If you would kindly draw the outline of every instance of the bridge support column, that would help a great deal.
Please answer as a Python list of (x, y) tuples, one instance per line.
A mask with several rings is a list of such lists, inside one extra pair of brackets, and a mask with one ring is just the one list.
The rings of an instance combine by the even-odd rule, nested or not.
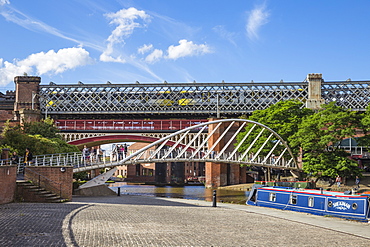
[(240, 165), (236, 164), (230, 164), (229, 176), (229, 180), (228, 185), (235, 185), (240, 183), (240, 174), (241, 170)]
[[(206, 177), (205, 186), (208, 188), (214, 188), (227, 185), (227, 164), (221, 163), (206, 162)], [(210, 138), (208, 141), (208, 147), (209, 149), (216, 143), (223, 132), (224, 130), (224, 124), (222, 123), (221, 125), (216, 131)], [(224, 141), (223, 139), (218, 142), (218, 143), (213, 150), (217, 153), (221, 151), (223, 146), (224, 146)], [(209, 124), (208, 132), (210, 133), (216, 128), (218, 124), (211, 124), (210, 126)], [(213, 121), (218, 119), (209, 119), (209, 121)]]
[(326, 103), (325, 102), (321, 97), (321, 83), (323, 82), (322, 75), (323, 74), (309, 74), (307, 75), (308, 87), (308, 98), (306, 102), (306, 108), (315, 109), (320, 109), (322, 104)]
[(218, 187), (227, 185), (227, 164), (223, 163), (220, 163), (206, 162), (206, 181), (205, 186), (208, 188), (216, 188)]
[(100, 169), (93, 169), (95, 170), (91, 170), (90, 177), (91, 178), (93, 178), (101, 174)]
[[(239, 184), (240, 182), (241, 167), (237, 164), (230, 164), (220, 163), (206, 162), (206, 187), (213, 188), (221, 186)], [(217, 153), (221, 151), (224, 147), (225, 143), (230, 139), (236, 130), (240, 127), (240, 123), (236, 122), (233, 125), (224, 137), (220, 141), (219, 138), (224, 132), (228, 127), (230, 123), (222, 123), (218, 129), (213, 134), (208, 141), (208, 146), (209, 150), (216, 144), (213, 150)], [(214, 131), (218, 124), (210, 124), (207, 132), (211, 133)], [(230, 145), (225, 152), (229, 152), (233, 151), (234, 146)], [(209, 121), (213, 121), (218, 119), (209, 119)], [(244, 176), (246, 180), (246, 175), (244, 175)], [(245, 168), (244, 171), (245, 174)]]

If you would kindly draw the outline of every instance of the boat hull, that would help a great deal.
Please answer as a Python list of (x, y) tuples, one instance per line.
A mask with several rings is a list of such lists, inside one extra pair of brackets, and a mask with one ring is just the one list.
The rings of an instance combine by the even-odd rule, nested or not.
[(332, 192), (316, 190), (310, 190), (289, 188), (257, 186), (253, 188), (247, 201), (248, 205), (258, 206), (302, 212), (318, 215), (327, 216), (339, 217), (347, 219), (368, 222), (369, 216), (369, 197), (365, 195), (349, 195), (339, 192)]

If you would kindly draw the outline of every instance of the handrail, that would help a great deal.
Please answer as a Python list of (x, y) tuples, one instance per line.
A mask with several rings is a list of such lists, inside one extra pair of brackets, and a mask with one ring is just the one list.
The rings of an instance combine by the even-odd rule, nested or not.
[[(39, 177), (37, 178), (36, 178), (33, 176), (28, 177), (28, 174), (27, 174), (27, 178), (31, 178), (29, 179), (33, 182), (36, 182), (33, 180), (37, 180), (37, 186), (41, 187), (42, 178), (48, 181), (50, 182), (48, 183), (44, 182), (42, 187), (43, 187), (46, 189), (51, 191), (52, 192), (57, 193), (56, 191), (60, 192), (59, 193), (59, 196), (62, 197), (62, 191), (61, 186), (62, 188), (62, 183), (59, 183), (46, 177), (39, 173), (35, 171), (28, 167), (25, 167), (26, 171), (34, 174)], [(59, 185), (59, 188), (56, 187), (51, 184), (51, 183), (55, 183), (55, 184)], [(48, 189), (51, 187), (53, 189)]]

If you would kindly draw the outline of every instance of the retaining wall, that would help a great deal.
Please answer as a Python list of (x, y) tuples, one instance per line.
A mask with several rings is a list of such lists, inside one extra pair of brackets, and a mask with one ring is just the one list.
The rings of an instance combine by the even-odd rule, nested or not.
[(17, 167), (15, 166), (0, 166), (0, 204), (8, 203), (14, 201), (16, 188), (16, 175)]

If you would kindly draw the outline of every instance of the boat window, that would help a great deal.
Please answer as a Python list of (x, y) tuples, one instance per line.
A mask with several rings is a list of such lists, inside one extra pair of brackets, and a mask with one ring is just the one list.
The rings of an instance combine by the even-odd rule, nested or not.
[(353, 203), (352, 206), (353, 210), (356, 210), (358, 207), (357, 203)]
[(332, 201), (329, 201), (328, 203), (328, 207), (332, 207), (332, 203), (333, 205)]
[(276, 200), (276, 193), (270, 193), (269, 196), (269, 201), (275, 202)]
[(290, 204), (296, 205), (297, 203), (297, 195), (290, 195)]
[(308, 207), (314, 207), (314, 197), (309, 197), (308, 200)]

